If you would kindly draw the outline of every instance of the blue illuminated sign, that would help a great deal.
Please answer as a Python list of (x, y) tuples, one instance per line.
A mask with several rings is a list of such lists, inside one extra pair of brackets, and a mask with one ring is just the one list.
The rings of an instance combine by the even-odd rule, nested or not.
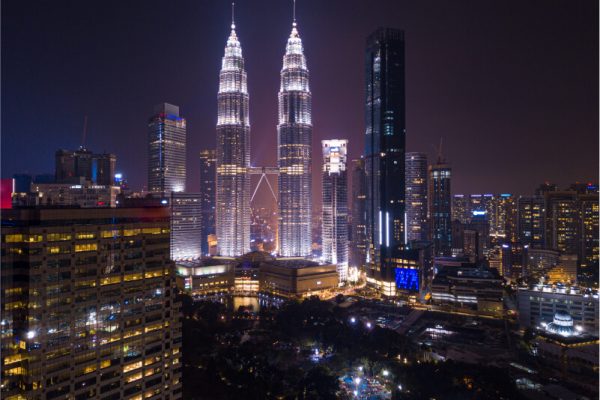
[(475, 216), (479, 216), (484, 215), (488, 212), (487, 211), (483, 211), (475, 210), (471, 213)]
[(411, 290), (419, 291), (419, 272), (417, 269), (403, 268), (395, 268), (395, 277), (396, 285), (398, 289)]

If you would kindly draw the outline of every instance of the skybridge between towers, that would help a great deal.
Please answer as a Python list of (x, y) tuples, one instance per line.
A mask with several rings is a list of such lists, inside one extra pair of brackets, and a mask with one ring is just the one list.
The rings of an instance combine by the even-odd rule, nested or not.
[(266, 175), (279, 175), (279, 167), (251, 167), (247, 170), (249, 175), (261, 175), (261, 176), (256, 186), (252, 196), (249, 202), (252, 202), (263, 180), (266, 182), (274, 199), (277, 201), (277, 197)]

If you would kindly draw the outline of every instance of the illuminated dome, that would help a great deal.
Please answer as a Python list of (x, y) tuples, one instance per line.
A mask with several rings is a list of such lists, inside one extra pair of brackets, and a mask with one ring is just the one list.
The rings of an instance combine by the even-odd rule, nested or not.
[(547, 324), (546, 330), (550, 333), (559, 335), (564, 336), (572, 336), (578, 334), (574, 328), (574, 324), (573, 319), (568, 313), (561, 312), (557, 312), (554, 317), (552, 323)]

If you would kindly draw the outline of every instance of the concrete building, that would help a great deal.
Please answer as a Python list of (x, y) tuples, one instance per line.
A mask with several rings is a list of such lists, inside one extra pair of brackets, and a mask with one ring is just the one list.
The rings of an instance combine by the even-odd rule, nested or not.
[(30, 193), (24, 205), (35, 206), (77, 206), (83, 208), (112, 207), (116, 207), (118, 195), (121, 191), (120, 187), (116, 186), (96, 185), (82, 179), (79, 183), (32, 183)]
[(180, 305), (175, 298), (175, 279), (173, 265), (169, 258), (169, 213), (167, 208), (125, 209), (38, 208), (2, 210), (2, 240), (1, 343), (2, 381), (1, 394), (4, 399), (42, 399), (72, 398), (133, 399), (146, 398), (181, 399), (181, 338)]
[(573, 286), (564, 286), (536, 285), (518, 289), (517, 299), (519, 316), (519, 322), (522, 327), (534, 327), (539, 326), (543, 323), (549, 323), (553, 321), (554, 315), (558, 312), (568, 313), (572, 316), (575, 326), (581, 326), (586, 333), (598, 336), (599, 322), (598, 316), (599, 310), (598, 290), (586, 290)]

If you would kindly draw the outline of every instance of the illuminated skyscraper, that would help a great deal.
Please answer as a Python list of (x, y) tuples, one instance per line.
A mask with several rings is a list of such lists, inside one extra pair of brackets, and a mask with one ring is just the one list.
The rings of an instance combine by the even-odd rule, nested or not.
[(216, 193), (216, 153), (214, 149), (205, 149), (200, 152), (200, 191), (202, 219), (201, 222), (201, 247), (202, 255), (205, 256), (209, 253), (208, 236), (215, 234), (215, 223), (216, 203), (215, 199)]
[(311, 117), (311, 95), (309, 87), (309, 74), (301, 41), (294, 18), (291, 34), (288, 39), (281, 72), (280, 89), (278, 96), (279, 105), (278, 142), (279, 233), (280, 255), (285, 256), (297, 256), (306, 257), (311, 255), (311, 204), (312, 200), (311, 155), (312, 122)]
[(241, 46), (235, 31), (235, 25), (232, 21), (230, 36), (227, 41), (221, 67), (218, 97), (218, 107), (216, 161), (217, 170), (216, 193), (216, 229), (218, 254), (225, 256), (239, 256), (250, 250), (250, 221), (251, 217), (250, 202), (250, 178), (248, 171), (250, 164), (250, 134), (249, 113), (248, 109), (249, 99), (247, 87), (247, 78)]
[(405, 245), (405, 78), (404, 31), (381, 27), (368, 37), (365, 56), (366, 74), (366, 114), (365, 151), (366, 199), (367, 262), (367, 282), (380, 290), (387, 295), (395, 295), (395, 266), (390, 261)]
[(201, 243), (202, 225), (202, 214), (201, 193), (177, 193), (173, 192), (170, 199), (171, 215), (171, 260), (181, 260), (198, 259), (202, 257)]
[(546, 224), (545, 217), (545, 200), (543, 196), (520, 196), (517, 201), (517, 236), (520, 242), (535, 248), (545, 248), (546, 240), (546, 233), (545, 228)]
[(428, 235), (427, 226), (427, 192), (428, 188), (427, 181), (427, 158), (426, 153), (410, 152), (405, 155), (405, 166), (406, 174), (405, 178), (406, 184), (406, 193), (407, 237), (408, 241), (422, 241), (427, 240)]
[(186, 120), (179, 116), (179, 107), (166, 103), (155, 106), (155, 113), (150, 119), (148, 125), (149, 140), (148, 155), (148, 191), (165, 197), (171, 192), (178, 192), (185, 191), (186, 177)]
[(429, 213), (431, 228), (431, 235), (434, 247), (434, 254), (437, 256), (449, 256), (451, 252), (452, 233), (451, 226), (451, 167), (439, 156), (437, 163), (429, 166)]
[(348, 209), (347, 176), (347, 139), (333, 139), (331, 140), (322, 140), (323, 165), (322, 192), (323, 197), (322, 206), (322, 244), (323, 258), (325, 262), (337, 265), (338, 275), (340, 282), (346, 281), (348, 273)]

